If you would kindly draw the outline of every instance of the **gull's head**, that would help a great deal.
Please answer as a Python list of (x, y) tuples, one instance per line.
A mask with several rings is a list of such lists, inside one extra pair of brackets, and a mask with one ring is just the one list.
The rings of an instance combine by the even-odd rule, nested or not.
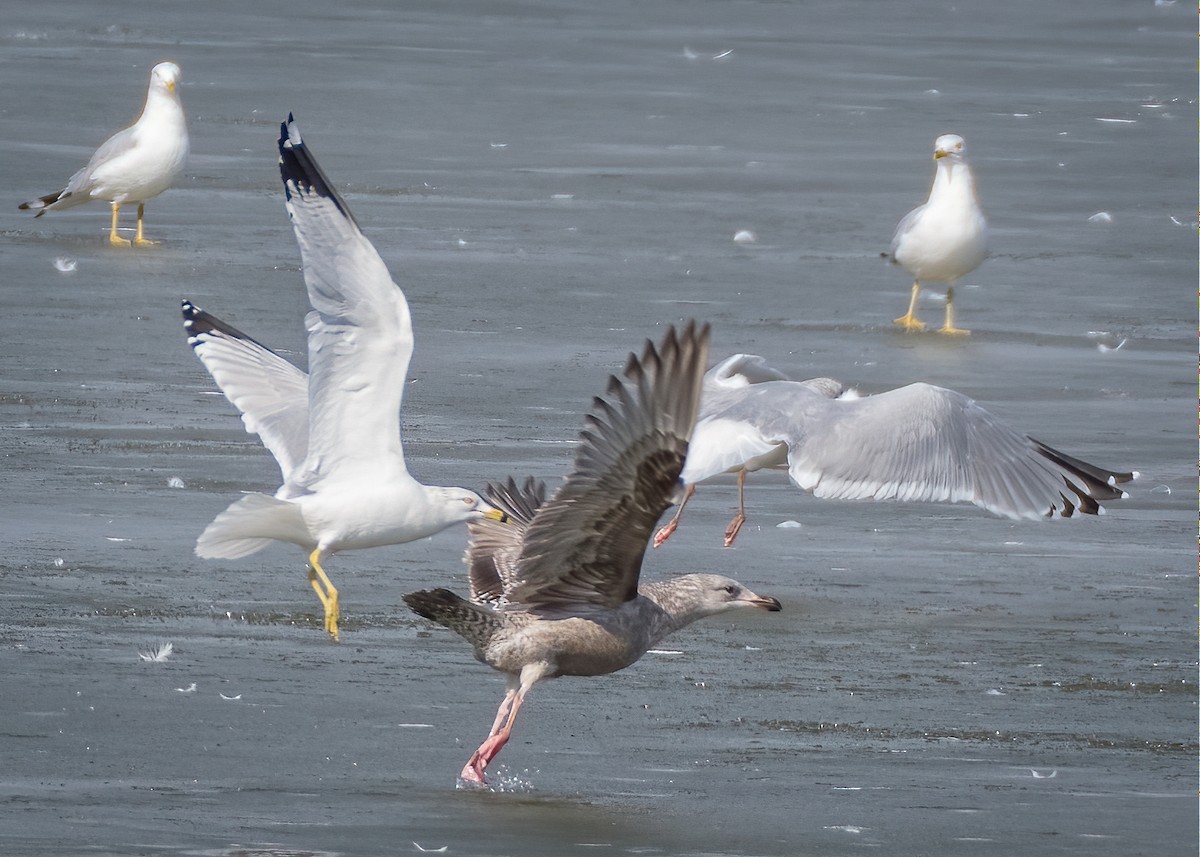
[(181, 78), (181, 69), (176, 63), (167, 61), (158, 64), (152, 69), (151, 78), (151, 85), (160, 87), (170, 92), (174, 93)]
[(446, 508), (448, 517), (455, 521), (467, 521), (479, 518), (484, 518), (505, 523), (509, 520), (507, 513), (490, 505), (475, 492), (460, 488), (429, 488), (430, 493)]
[(956, 160), (965, 155), (965, 141), (961, 136), (953, 134), (941, 135), (935, 142), (933, 157), (935, 161), (949, 157)]
[(772, 597), (758, 595), (737, 581), (724, 576), (712, 574), (688, 574), (669, 581), (663, 586), (670, 591), (661, 598), (656, 597), (662, 606), (673, 613), (686, 614), (692, 619), (715, 615), (739, 608), (755, 608), (777, 613), (782, 609), (779, 601)]

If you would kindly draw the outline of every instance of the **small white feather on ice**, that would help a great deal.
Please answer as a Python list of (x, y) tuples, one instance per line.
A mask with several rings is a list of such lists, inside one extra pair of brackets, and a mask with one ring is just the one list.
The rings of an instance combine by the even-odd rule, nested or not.
[(163, 662), (167, 661), (173, 652), (173, 644), (169, 641), (163, 641), (153, 648), (138, 651), (138, 655), (143, 661), (152, 662)]

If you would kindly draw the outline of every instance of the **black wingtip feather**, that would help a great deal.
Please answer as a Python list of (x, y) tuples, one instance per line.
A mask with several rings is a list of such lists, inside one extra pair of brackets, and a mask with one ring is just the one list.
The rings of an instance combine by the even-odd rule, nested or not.
[(1132, 481), (1137, 477), (1136, 471), (1125, 472), (1113, 471), (1086, 462), (1062, 452), (1041, 442), (1031, 436), (1029, 440), (1033, 442), (1043, 455), (1072, 470), (1091, 481), (1101, 483), (1110, 487)]
[[(1075, 511), (1085, 515), (1096, 515), (1102, 513), (1101, 501), (1124, 499), (1129, 495), (1117, 486), (1136, 478), (1136, 473), (1112, 471), (1091, 464), (1057, 450), (1029, 436), (1028, 438), (1040, 455), (1060, 469), (1060, 474), (1067, 492), (1059, 492), (1064, 505), (1061, 510), (1050, 509), (1050, 517), (1057, 511), (1064, 518), (1072, 517)], [(1070, 499), (1069, 494), (1074, 496), (1075, 503)]]
[(1122, 499), (1127, 496), (1126, 492), (1115, 486), (1131, 481), (1135, 473), (1110, 471), (1061, 452), (1033, 438), (1029, 438), (1041, 455), (1075, 478), (1080, 484), (1076, 484), (1071, 478), (1064, 476), (1064, 481), (1069, 489), (1079, 498), (1079, 511), (1084, 514), (1099, 514), (1099, 501)]
[(186, 298), (181, 301), (181, 308), (185, 330), (188, 340), (188, 344), (195, 348), (203, 344), (202, 335), (215, 333), (252, 343), (257, 346), (273, 353), (269, 348), (233, 326), (197, 306)]
[(287, 199), (292, 200), (293, 188), (331, 200), (342, 214), (357, 226), (357, 222), (346, 203), (325, 175), (304, 141), (292, 114), (290, 112), (287, 121), (281, 124), (281, 133), (278, 141), (280, 173)]

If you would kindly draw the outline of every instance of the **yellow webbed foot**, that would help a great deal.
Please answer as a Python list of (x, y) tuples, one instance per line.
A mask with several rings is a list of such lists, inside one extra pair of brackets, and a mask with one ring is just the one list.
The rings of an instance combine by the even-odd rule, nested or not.
[(894, 323), (902, 328), (907, 332), (921, 332), (926, 329), (926, 325), (918, 319), (912, 313), (908, 313), (903, 316), (894, 319)]
[(136, 225), (136, 235), (133, 241), (133, 246), (144, 247), (152, 246), (158, 243), (144, 237), (143, 231), (144, 221), (144, 210), (145, 206), (142, 202), (138, 207)]
[(131, 246), (131, 241), (120, 237), (117, 230), (119, 219), (120, 204), (114, 202), (111, 207), (111, 216), (109, 242), (113, 247), (127, 247)]
[(324, 628), (330, 635), (335, 642), (340, 640), (339, 636), (338, 621), (340, 617), (340, 612), (336, 590), (333, 590), (330, 598), (325, 606), (325, 615)]
[(938, 332), (945, 335), (952, 336), (966, 336), (970, 334), (969, 330), (957, 327), (955, 323), (954, 300), (954, 287), (950, 285), (947, 289), (947, 300), (944, 323)]

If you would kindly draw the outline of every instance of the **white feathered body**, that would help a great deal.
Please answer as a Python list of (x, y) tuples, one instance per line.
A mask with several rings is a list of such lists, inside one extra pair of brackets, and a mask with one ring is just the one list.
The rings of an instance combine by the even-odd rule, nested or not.
[(155, 66), (142, 113), (134, 124), (111, 137), (95, 153), (85, 167), (75, 173), (60, 193), (26, 203), (29, 209), (40, 209), (39, 215), (47, 210), (67, 208), (94, 200), (120, 204), (144, 202), (160, 194), (172, 185), (185, 165), (190, 149), (185, 117), (177, 88), (179, 69), (172, 62)]
[(952, 283), (974, 270), (983, 262), (987, 255), (988, 233), (986, 221), (977, 201), (972, 173), (966, 160), (958, 157), (945, 157), (938, 160), (934, 181), (927, 203), (907, 213), (898, 226), (890, 250), (891, 257), (921, 283), (929, 281)]
[(413, 334), (408, 302), (381, 259), (317, 167), (290, 122), (281, 139), (281, 165), (289, 211), (302, 255), (306, 287), (313, 310), (307, 314), (309, 371), (307, 375), (247, 336), (210, 318), (205, 323), (223, 325), (189, 340), (230, 401), (242, 411), (246, 429), (259, 435), (278, 462), (283, 480), (274, 496), (252, 493), (232, 504), (213, 521), (196, 542), (196, 553), (202, 557), (232, 559), (252, 554), (278, 539), (323, 554), (415, 541), (481, 514), (479, 495), (462, 488), (421, 485), (406, 469), (400, 430), (400, 412), (406, 374), (413, 349)]

